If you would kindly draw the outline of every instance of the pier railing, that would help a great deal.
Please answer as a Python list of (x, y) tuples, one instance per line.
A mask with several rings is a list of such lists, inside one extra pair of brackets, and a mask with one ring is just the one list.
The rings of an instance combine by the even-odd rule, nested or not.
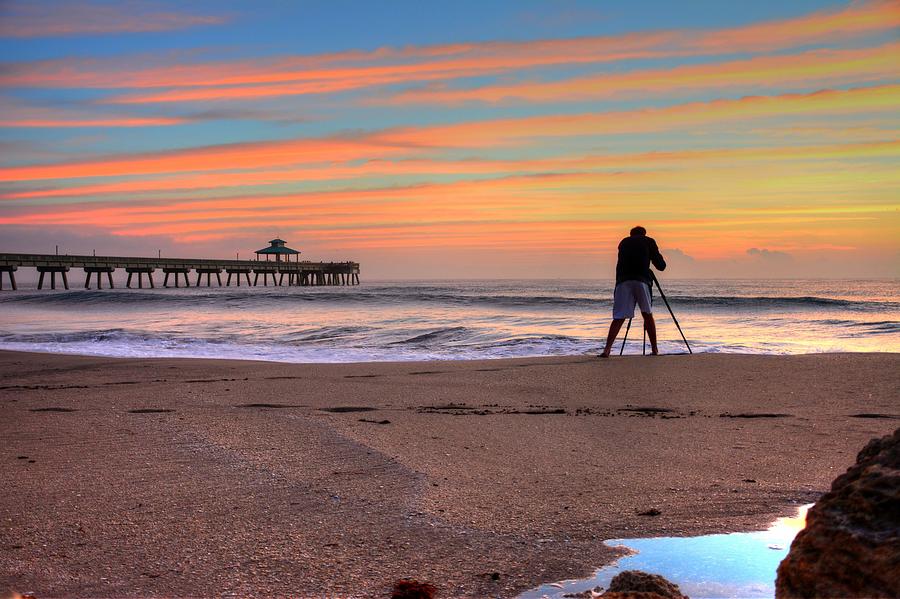
[[(230, 286), (233, 274), (237, 285), (241, 285), (241, 276), (245, 276), (246, 284), (253, 286), (258, 285), (260, 276), (267, 287), (271, 276), (273, 285), (293, 285), (312, 286), (333, 285), (359, 285), (360, 264), (355, 262), (270, 261), (248, 260), (230, 260), (185, 258), (98, 256), (0, 253), (0, 289), (2, 289), (4, 274), (9, 278), (12, 288), (16, 289), (15, 272), (22, 267), (34, 267), (39, 274), (38, 288), (42, 289), (47, 274), (52, 289), (56, 289), (56, 278), (59, 274), (64, 287), (69, 288), (67, 273), (73, 268), (83, 269), (85, 274), (85, 288), (90, 289), (92, 276), (96, 279), (97, 288), (102, 288), (101, 274), (107, 279), (109, 287), (114, 287), (112, 273), (118, 269), (124, 269), (128, 275), (127, 287), (131, 287), (133, 278), (136, 274), (138, 287), (143, 287), (143, 277), (147, 277), (149, 287), (155, 287), (153, 273), (157, 270), (162, 270), (165, 276), (163, 286), (168, 288), (170, 274), (174, 279), (174, 286), (179, 287), (179, 277), (183, 277), (186, 286), (190, 286), (189, 272), (193, 270), (197, 276), (195, 285), (200, 286), (204, 274), (207, 286), (212, 286), (212, 276), (215, 275), (218, 285), (222, 286), (221, 272), (227, 272), (226, 286)], [(251, 284), (250, 276), (251, 272), (255, 276)]]

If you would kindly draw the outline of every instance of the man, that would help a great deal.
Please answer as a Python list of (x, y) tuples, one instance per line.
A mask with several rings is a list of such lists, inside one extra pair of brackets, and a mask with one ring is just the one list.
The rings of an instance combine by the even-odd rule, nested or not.
[(658, 355), (655, 321), (652, 314), (650, 285), (652, 281), (650, 266), (651, 262), (659, 271), (665, 270), (666, 264), (654, 239), (647, 236), (645, 227), (637, 226), (630, 231), (630, 236), (620, 242), (618, 248), (618, 260), (616, 270), (616, 283), (614, 295), (613, 317), (605, 348), (600, 357), (608, 358), (615, 340), (625, 320), (633, 318), (635, 304), (640, 305), (644, 327), (651, 344), (651, 355)]

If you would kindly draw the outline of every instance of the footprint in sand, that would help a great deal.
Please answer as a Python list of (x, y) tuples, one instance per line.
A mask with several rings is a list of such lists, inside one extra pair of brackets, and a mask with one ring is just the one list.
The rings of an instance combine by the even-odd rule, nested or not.
[(875, 413), (860, 413), (858, 414), (853, 414), (850, 416), (856, 418), (875, 419), (900, 419), (900, 415), (887, 414)]
[(653, 416), (664, 414), (668, 414), (674, 412), (674, 409), (655, 407), (629, 407), (617, 409), (617, 412), (622, 413), (628, 413), (633, 415), (654, 417)]
[(739, 413), (735, 414), (729, 413), (723, 413), (718, 416), (721, 418), (738, 418), (747, 419), (770, 418), (779, 418), (794, 417), (790, 414), (776, 413)]

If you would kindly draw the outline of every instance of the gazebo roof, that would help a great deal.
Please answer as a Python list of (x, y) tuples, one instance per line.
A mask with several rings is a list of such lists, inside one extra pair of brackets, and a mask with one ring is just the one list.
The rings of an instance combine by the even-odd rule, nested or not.
[(301, 252), (297, 250), (283, 246), (272, 246), (255, 251), (256, 254), (300, 254)]
[(270, 246), (256, 251), (255, 254), (300, 254), (301, 252), (285, 246), (285, 241), (278, 238), (269, 241)]

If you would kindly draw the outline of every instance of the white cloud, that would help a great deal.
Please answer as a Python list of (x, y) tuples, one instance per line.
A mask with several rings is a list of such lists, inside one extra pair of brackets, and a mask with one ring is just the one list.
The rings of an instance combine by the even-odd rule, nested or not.
[(746, 253), (753, 258), (766, 261), (784, 263), (792, 260), (793, 258), (789, 253), (781, 251), (762, 248), (757, 248), (753, 247), (748, 249)]

